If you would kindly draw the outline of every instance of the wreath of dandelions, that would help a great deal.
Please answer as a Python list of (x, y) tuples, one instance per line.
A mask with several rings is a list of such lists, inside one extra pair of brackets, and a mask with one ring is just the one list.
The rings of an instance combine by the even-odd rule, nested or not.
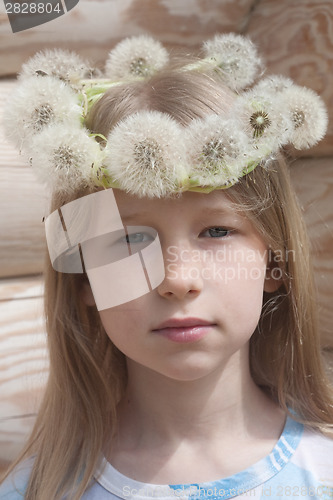
[(66, 51), (55, 50), (37, 54), (23, 65), (18, 87), (9, 100), (4, 114), (6, 135), (28, 157), (40, 180), (50, 185), (53, 190), (70, 192), (82, 186), (116, 187), (138, 196), (163, 197), (188, 190), (206, 192), (216, 189), (225, 189), (235, 184), (239, 179), (274, 155), (280, 147), (290, 143), (297, 149), (310, 148), (323, 138), (327, 127), (327, 113), (321, 98), (312, 90), (295, 85), (290, 79), (275, 75), (267, 77), (254, 84), (263, 67), (253, 42), (239, 35), (228, 34), (217, 36), (203, 44), (203, 58), (196, 63), (185, 66), (181, 71), (218, 71), (224, 84), (236, 92), (234, 104), (228, 116), (211, 115), (202, 120), (194, 120), (189, 127), (183, 127), (168, 115), (154, 111), (142, 111), (128, 117), (119, 123), (107, 137), (91, 133), (85, 126), (85, 119), (92, 106), (111, 86), (123, 84), (134, 79), (148, 78), (166, 66), (169, 54), (160, 43), (146, 36), (129, 38), (118, 44), (109, 54), (103, 74), (93, 69), (77, 55)]

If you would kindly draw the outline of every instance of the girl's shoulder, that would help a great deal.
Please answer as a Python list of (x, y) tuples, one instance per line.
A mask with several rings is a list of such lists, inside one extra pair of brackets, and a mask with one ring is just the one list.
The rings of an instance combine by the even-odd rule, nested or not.
[(27, 487), (33, 464), (33, 459), (28, 459), (18, 465), (14, 470), (0, 485), (0, 500), (23, 500)]
[[(30, 458), (20, 463), (0, 485), (0, 500), (23, 500), (26, 492), (33, 466), (34, 458)], [(83, 494), (82, 500), (118, 500), (115, 496), (104, 488), (95, 480), (94, 480), (91, 487)], [(69, 500), (67, 497), (63, 500)]]
[(292, 460), (294, 464), (305, 468), (310, 471), (314, 471), (319, 470), (320, 475), (321, 474), (329, 473), (333, 487), (333, 433), (331, 437), (322, 434), (309, 427), (304, 427), (303, 435), (295, 452)]

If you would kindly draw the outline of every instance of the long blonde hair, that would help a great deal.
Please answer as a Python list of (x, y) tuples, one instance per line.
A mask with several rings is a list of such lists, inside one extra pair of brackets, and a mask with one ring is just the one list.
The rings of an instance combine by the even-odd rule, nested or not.
[[(110, 341), (102, 326), (96, 309), (85, 305), (80, 295), (86, 277), (56, 273), (47, 260), (45, 276), (45, 306), (50, 357), (50, 373), (43, 401), (30, 439), (22, 453), (11, 469), (26, 457), (34, 456), (34, 463), (25, 499), (32, 500), (47, 498), (58, 500), (67, 494), (74, 499), (80, 498), (91, 482), (98, 463), (104, 442), (117, 432), (116, 407), (126, 384), (126, 368), (124, 356)], [(250, 358), (252, 375), (257, 384), (287, 411), (293, 410), (301, 421), (323, 432), (329, 432), (333, 422), (333, 398), (322, 368), (316, 317), (316, 311), (307, 236), (285, 163), (281, 157), (257, 168), (228, 190), (228, 194), (238, 208), (246, 212), (272, 251), (271, 265), (279, 268), (283, 283), (275, 293), (265, 295), (261, 320), (251, 339)], [(229, 108), (232, 96), (218, 79), (200, 73), (172, 70), (160, 72), (149, 80), (120, 85), (109, 90), (95, 105), (86, 123), (93, 132), (106, 135), (118, 121), (139, 110), (148, 109), (168, 113), (185, 127), (192, 119), (214, 113), (222, 114)], [(70, 201), (69, 197), (55, 195), (52, 202), (52, 211)], [(88, 191), (79, 191), (71, 199), (84, 195)], [(280, 256), (279, 263), (274, 260), (276, 254)]]

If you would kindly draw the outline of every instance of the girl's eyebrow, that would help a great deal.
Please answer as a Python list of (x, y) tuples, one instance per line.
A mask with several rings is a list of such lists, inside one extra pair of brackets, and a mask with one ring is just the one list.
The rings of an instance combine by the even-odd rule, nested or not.
[(137, 212), (125, 214), (123, 215), (120, 210), (120, 214), (122, 221), (130, 222), (129, 221), (137, 219), (139, 217), (143, 217), (152, 213), (145, 211)]
[(236, 213), (237, 212), (232, 209), (232, 207), (227, 207), (220, 206), (216, 207), (206, 207), (201, 209), (200, 212), (201, 215), (235, 215)]
[[(199, 208), (199, 212), (200, 216), (218, 216), (225, 215), (223, 216), (230, 215), (236, 215), (236, 211), (233, 210), (232, 207), (222, 207), (224, 206), (211, 207), (207, 207)], [(123, 222), (129, 222), (138, 218), (139, 218), (151, 215), (151, 211), (144, 210), (139, 212), (129, 213), (125, 213), (123, 216), (121, 212), (120, 214)]]

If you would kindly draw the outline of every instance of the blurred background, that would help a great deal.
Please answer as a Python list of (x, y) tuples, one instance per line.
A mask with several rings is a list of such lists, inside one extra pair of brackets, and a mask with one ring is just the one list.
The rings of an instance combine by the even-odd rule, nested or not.
[[(317, 146), (294, 158), (291, 165), (291, 174), (303, 209), (311, 240), (318, 294), (321, 340), (325, 357), (330, 365), (333, 354), (333, 140), (333, 7), (331, 0), (83, 0), (67, 14), (41, 26), (13, 34), (3, 4), (0, 0), (0, 119), (3, 120), (3, 103), (9, 98), (15, 83), (16, 75), (23, 63), (38, 50), (57, 47), (76, 51), (96, 65), (102, 67), (108, 52), (118, 41), (127, 36), (149, 34), (158, 39), (169, 49), (199, 50), (202, 42), (218, 33), (234, 32), (249, 35), (257, 45), (266, 63), (266, 74), (278, 73), (292, 78), (296, 83), (312, 88), (322, 96), (329, 110), (330, 125), (326, 139)], [(48, 369), (45, 332), (42, 307), (43, 287), (42, 273), (45, 247), (43, 218), (47, 205), (43, 187), (37, 185), (33, 175), (18, 153), (5, 140), (0, 126), (0, 472), (17, 454), (32, 426), (46, 379)]]

